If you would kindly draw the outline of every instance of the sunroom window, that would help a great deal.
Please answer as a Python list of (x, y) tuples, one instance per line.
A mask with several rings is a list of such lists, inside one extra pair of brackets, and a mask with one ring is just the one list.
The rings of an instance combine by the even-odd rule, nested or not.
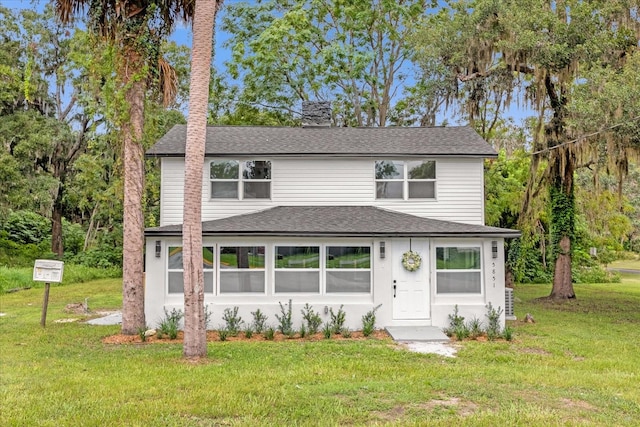
[(210, 165), (211, 198), (216, 199), (269, 199), (271, 196), (271, 162), (262, 160), (239, 161), (237, 160), (213, 160)]
[(370, 247), (366, 246), (326, 246), (326, 293), (370, 293), (371, 289), (371, 260)]
[(303, 246), (275, 246), (275, 293), (319, 293), (320, 289), (320, 248), (316, 246), (307, 247)]
[(376, 199), (433, 199), (436, 195), (436, 162), (432, 160), (405, 161), (391, 160), (377, 160), (375, 166)]
[[(170, 246), (168, 249), (168, 294), (183, 294), (184, 289), (183, 248), (176, 246)], [(206, 246), (202, 248), (203, 254), (204, 286), (205, 293), (213, 293), (214, 262), (214, 247)]]
[(436, 268), (437, 294), (480, 294), (482, 290), (482, 282), (481, 251), (480, 247), (463, 247), (448, 246), (444, 247), (436, 247)]
[(220, 249), (219, 261), (220, 265), (220, 293), (264, 293), (265, 289), (265, 246), (222, 246)]

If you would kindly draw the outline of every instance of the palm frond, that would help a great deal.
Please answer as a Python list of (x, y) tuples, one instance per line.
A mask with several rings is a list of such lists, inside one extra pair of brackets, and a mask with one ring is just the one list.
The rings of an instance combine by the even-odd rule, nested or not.
[(161, 57), (158, 64), (159, 74), (159, 84), (162, 96), (163, 105), (166, 107), (175, 101), (178, 91), (178, 80), (176, 72), (172, 65), (163, 58)]

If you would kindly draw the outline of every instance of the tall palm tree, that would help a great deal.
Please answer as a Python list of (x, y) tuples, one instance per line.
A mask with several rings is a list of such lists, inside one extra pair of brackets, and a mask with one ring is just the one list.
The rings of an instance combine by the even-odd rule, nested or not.
[(194, 11), (194, 0), (55, 0), (57, 17), (65, 24), (72, 23), (75, 17), (86, 14), (88, 27), (112, 44), (116, 53), (116, 78), (124, 100), (117, 105), (116, 122), (121, 135), (124, 176), (123, 249), (123, 310), (122, 333), (134, 334), (145, 325), (143, 279), (144, 224), (142, 205), (144, 185), (144, 163), (142, 142), (144, 118), (145, 97), (151, 72), (158, 63), (160, 41), (170, 33), (177, 21), (191, 22)]
[(192, 57), (189, 96), (189, 111), (187, 123), (187, 135), (185, 153), (185, 177), (183, 227), (184, 293), (185, 314), (183, 355), (187, 358), (205, 357), (207, 352), (205, 320), (201, 209), (202, 169), (204, 161), (208, 103), (209, 85), (211, 70), (211, 57), (215, 18), (217, 12), (222, 4), (222, 0), (197, 0), (193, 25)]

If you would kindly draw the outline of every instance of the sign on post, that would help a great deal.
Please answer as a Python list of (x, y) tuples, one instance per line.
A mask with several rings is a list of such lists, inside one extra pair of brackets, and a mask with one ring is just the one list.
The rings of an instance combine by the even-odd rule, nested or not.
[(45, 288), (42, 312), (40, 325), (45, 328), (50, 286), (50, 282), (58, 283), (62, 281), (64, 266), (64, 262), (53, 260), (36, 260), (34, 265), (33, 276), (33, 280), (45, 282)]
[(62, 281), (63, 272), (64, 266), (64, 262), (60, 261), (52, 260), (35, 260), (35, 263), (33, 273), (33, 281), (39, 281), (53, 283), (51, 282), (58, 283)]

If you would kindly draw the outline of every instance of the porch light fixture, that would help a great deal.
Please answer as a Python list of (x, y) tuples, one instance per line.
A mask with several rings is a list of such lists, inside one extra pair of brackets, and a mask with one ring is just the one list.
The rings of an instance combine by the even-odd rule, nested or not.
[(155, 256), (156, 258), (160, 258), (161, 256), (161, 249), (162, 249), (160, 240), (156, 240), (155, 243)]
[(385, 243), (386, 242), (382, 241), (380, 243), (380, 258), (383, 259), (384, 259), (386, 254), (385, 253)]
[(492, 241), (492, 258), (498, 258), (498, 245), (497, 241)]

